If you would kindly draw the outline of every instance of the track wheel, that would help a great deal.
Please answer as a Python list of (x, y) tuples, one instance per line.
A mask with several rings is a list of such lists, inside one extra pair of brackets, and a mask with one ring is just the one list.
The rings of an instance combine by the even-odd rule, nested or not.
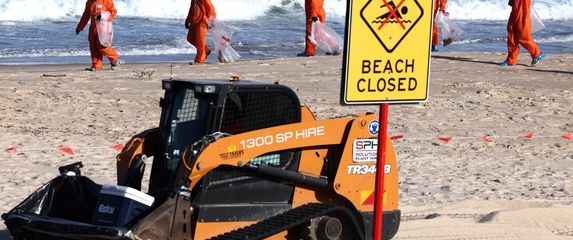
[(316, 227), (316, 233), (317, 239), (322, 240), (335, 240), (342, 239), (343, 225), (341, 221), (338, 218), (325, 216), (318, 219)]

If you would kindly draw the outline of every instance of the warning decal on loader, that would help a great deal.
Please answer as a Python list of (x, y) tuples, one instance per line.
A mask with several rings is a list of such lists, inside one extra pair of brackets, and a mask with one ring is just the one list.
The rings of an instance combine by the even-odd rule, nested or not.
[[(375, 199), (374, 194), (374, 190), (364, 190), (362, 191), (361, 192), (360, 201), (362, 205), (374, 205), (374, 201)], [(383, 196), (383, 202), (386, 202), (387, 197), (386, 192), (387, 191), (384, 191)]]

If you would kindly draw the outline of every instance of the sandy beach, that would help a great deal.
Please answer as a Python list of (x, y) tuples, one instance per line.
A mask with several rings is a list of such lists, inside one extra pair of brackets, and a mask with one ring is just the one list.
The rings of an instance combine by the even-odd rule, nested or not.
[[(573, 141), (568, 133), (573, 132), (573, 54), (550, 55), (535, 67), (528, 67), (530, 58), (523, 53), (517, 66), (503, 68), (495, 64), (506, 57), (501, 53), (487, 53), (449, 52), (432, 55), (430, 96), (426, 104), (390, 105), (389, 134), (402, 137), (394, 141), (399, 168), (401, 223), (396, 239), (538, 239), (558, 240), (573, 239)], [(192, 66), (184, 63), (126, 64), (116, 71), (84, 72), (86, 65), (0, 66), (0, 165), (0, 212), (7, 212), (37, 188), (57, 175), (57, 166), (83, 161), (82, 173), (100, 183), (115, 183), (115, 144), (124, 144), (130, 136), (158, 125), (160, 114), (159, 99), (162, 95), (161, 80), (170, 78), (185, 79), (226, 79), (230, 76), (289, 86), (297, 92), (302, 104), (309, 106), (318, 118), (340, 117), (368, 111), (377, 112), (378, 106), (343, 106), (339, 105), (342, 56), (323, 56), (310, 58), (285, 58), (241, 61), (229, 64), (212, 63)], [(0, 239), (12, 239), (4, 224), (0, 224)], [(59, 146), (74, 150), (73, 155), (59, 151)]]

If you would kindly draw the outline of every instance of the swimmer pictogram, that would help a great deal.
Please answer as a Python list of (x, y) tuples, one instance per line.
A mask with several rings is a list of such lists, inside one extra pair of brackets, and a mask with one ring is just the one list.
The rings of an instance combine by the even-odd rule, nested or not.
[(422, 17), (424, 12), (417, 0), (369, 0), (364, 6), (360, 12), (361, 18), (387, 52), (391, 53), (409, 33), (410, 31)]
[(404, 30), (405, 28), (404, 22), (405, 23), (409, 23), (412, 21), (408, 20), (404, 20), (403, 22), (402, 15), (407, 15), (408, 8), (405, 6), (400, 6), (403, 4), (404, 0), (400, 1), (397, 7), (393, 1), (387, 2), (383, 0), (384, 4), (388, 9), (389, 11), (376, 18), (373, 22), (374, 23), (381, 23), (377, 30), (379, 30), (387, 23), (398, 23)]

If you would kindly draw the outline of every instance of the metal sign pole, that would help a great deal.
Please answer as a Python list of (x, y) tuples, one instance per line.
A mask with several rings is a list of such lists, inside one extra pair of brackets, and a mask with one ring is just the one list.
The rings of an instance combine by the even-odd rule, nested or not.
[(383, 206), (384, 184), (385, 167), (386, 151), (387, 137), (388, 113), (388, 103), (382, 103), (380, 106), (379, 126), (380, 130), (378, 136), (378, 143), (377, 150), (378, 150), (376, 171), (375, 190), (374, 218), (373, 235), (373, 240), (381, 240), (383, 235), (382, 231), (383, 229)]

